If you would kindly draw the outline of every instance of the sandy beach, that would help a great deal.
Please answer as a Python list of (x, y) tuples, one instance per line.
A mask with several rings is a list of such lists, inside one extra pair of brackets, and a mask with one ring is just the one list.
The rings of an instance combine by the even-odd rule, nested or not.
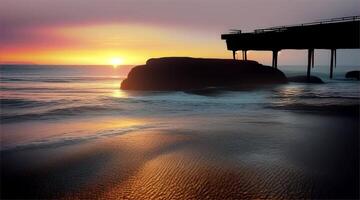
[(77, 141), (68, 140), (66, 145), (54, 142), (20, 147), (16, 150), (2, 152), (2, 176), (5, 189), (5, 197), (18, 197), (76, 199), (233, 199), (288, 199), (311, 198), (354, 198), (358, 193), (358, 165), (358, 128), (357, 119), (344, 117), (324, 116), (299, 113), (301, 114), (289, 114), (284, 118), (293, 117), (294, 123), (285, 123), (275, 118), (252, 124), (233, 116), (180, 118), (172, 119), (133, 119), (131, 132), (105, 134), (95, 139), (89, 139), (86, 135)]

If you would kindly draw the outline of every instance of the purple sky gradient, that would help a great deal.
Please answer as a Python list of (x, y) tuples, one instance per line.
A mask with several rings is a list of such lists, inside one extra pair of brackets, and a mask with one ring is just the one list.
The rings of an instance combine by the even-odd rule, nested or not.
[[(257, 28), (262, 28), (280, 25), (285, 25), (316, 21), (329, 18), (360, 15), (360, 0), (0, 0), (0, 44), (16, 45), (26, 43), (47, 42), (35, 34), (31, 34), (34, 30), (48, 27), (65, 26), (73, 25), (78, 26), (89, 24), (144, 24), (165, 27), (169, 29), (195, 30), (206, 31), (213, 35), (217, 33), (219, 37), (210, 43), (220, 39), (220, 34), (226, 32), (232, 28), (241, 29), (245, 31), (250, 31)], [(359, 56), (347, 56), (350, 61), (359, 63)], [(360, 53), (355, 50), (356, 55)]]
[(263, 27), (308, 22), (322, 19), (346, 16), (360, 15), (360, 0), (220, 0), (135, 0), (20, 0), (0, 0), (1, 5), (0, 10), (0, 23), (3, 28), (15, 29), (27, 27), (95, 23), (105, 23), (109, 22), (122, 23), (140, 23), (192, 28), (216, 30), (221, 30), (225, 31), (230, 28), (241, 28), (247, 30)]

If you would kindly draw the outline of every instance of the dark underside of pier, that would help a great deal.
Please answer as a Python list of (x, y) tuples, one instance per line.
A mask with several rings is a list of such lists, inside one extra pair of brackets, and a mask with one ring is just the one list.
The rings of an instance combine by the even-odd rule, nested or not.
[(242, 50), (243, 54), (243, 59), (247, 60), (247, 51), (251, 50), (260, 51), (273, 51), (273, 67), (277, 67), (277, 59), (279, 50), (288, 49), (308, 50), (308, 70), (307, 75), (310, 76), (310, 67), (314, 65), (314, 49), (327, 49), (331, 50), (330, 72), (330, 76), (332, 79), (332, 74), (333, 66), (336, 65), (336, 49), (356, 49), (360, 48), (359, 34), (360, 26), (360, 19), (359, 15), (354, 17), (351, 17), (332, 19), (324, 21), (290, 26), (275, 27), (255, 30), (254, 32), (244, 33), (239, 30), (234, 30), (230, 33), (221, 35), (221, 39), (226, 40), (227, 49), (233, 52), (233, 58), (235, 59), (236, 51)]

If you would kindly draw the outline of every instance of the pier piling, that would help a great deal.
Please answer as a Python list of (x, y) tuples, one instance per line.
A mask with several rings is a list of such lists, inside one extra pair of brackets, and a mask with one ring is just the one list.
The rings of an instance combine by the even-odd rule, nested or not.
[(337, 51), (335, 48), (334, 57), (334, 68), (336, 68), (337, 64)]
[(307, 74), (307, 79), (309, 82), (310, 78), (311, 69), (312, 57), (312, 50), (310, 49), (308, 49), (308, 59)]
[(312, 56), (311, 61), (311, 65), (313, 69), (314, 67), (314, 54), (315, 50), (313, 48), (312, 51), (311, 58)]
[(333, 73), (334, 61), (335, 53), (335, 49), (331, 49), (331, 54), (330, 69), (330, 79), (334, 78), (333, 77)]
[(279, 50), (273, 50), (273, 56), (272, 63), (272, 67), (277, 68), (278, 58), (278, 54)]

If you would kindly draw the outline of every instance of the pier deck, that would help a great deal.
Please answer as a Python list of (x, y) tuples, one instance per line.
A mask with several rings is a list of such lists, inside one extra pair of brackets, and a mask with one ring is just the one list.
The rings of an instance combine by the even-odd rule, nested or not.
[(285, 49), (308, 50), (308, 63), (307, 76), (310, 77), (311, 66), (314, 66), (314, 49), (327, 49), (331, 50), (330, 73), (330, 79), (333, 75), (333, 68), (336, 63), (336, 49), (359, 49), (360, 47), (359, 35), (360, 29), (360, 16), (353, 16), (351, 17), (337, 18), (311, 23), (288, 26), (281, 26), (262, 29), (258, 29), (252, 32), (242, 33), (241, 30), (233, 30), (227, 34), (222, 34), (221, 38), (226, 41), (227, 49), (233, 52), (233, 58), (235, 59), (236, 51), (240, 50), (243, 52), (242, 56), (244, 60), (247, 60), (247, 51), (251, 50), (260, 51), (273, 51), (273, 56), (272, 63), (273, 67), (277, 67), (278, 59), (278, 52)]

